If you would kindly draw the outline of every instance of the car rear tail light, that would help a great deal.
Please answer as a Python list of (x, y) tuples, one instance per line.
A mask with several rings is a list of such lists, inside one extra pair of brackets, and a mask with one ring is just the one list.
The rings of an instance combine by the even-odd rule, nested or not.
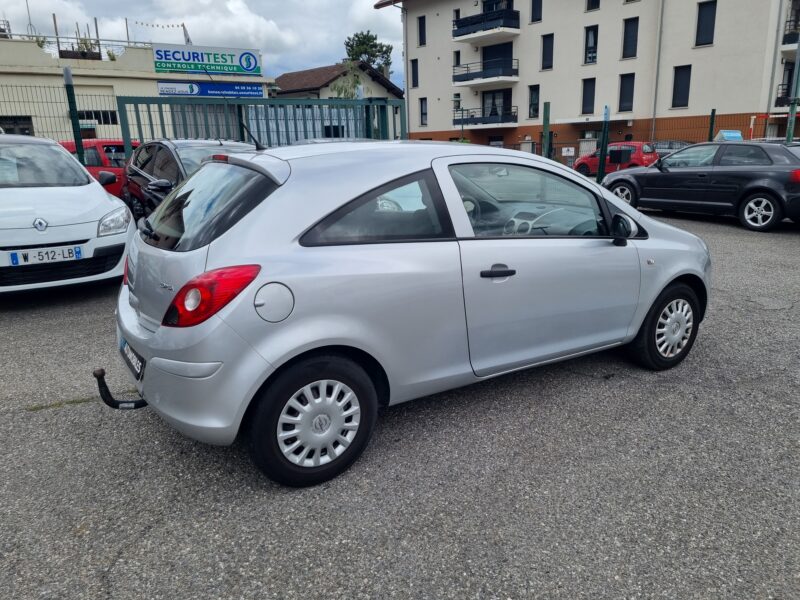
[(793, 170), (790, 174), (790, 175), (789, 179), (790, 183), (800, 183), (800, 170)]
[(127, 254), (125, 257), (123, 273), (123, 278), (122, 285), (124, 286), (128, 286), (128, 281), (129, 283), (128, 276), (129, 265), (128, 262), (129, 260)]
[(219, 311), (231, 301), (253, 281), (260, 271), (260, 265), (244, 265), (218, 269), (206, 272), (192, 279), (179, 290), (165, 314), (161, 325), (172, 327), (190, 327), (203, 322)]

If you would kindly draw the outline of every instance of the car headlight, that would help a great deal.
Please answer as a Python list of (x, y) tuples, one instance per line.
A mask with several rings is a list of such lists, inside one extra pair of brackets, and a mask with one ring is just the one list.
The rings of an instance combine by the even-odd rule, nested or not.
[(127, 229), (131, 219), (131, 214), (127, 207), (123, 206), (105, 215), (98, 223), (98, 237), (124, 233)]

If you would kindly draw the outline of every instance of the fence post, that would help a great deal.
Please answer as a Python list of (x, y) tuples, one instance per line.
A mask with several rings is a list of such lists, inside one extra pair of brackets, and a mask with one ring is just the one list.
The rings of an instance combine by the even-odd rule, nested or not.
[(70, 67), (64, 67), (63, 71), (63, 75), (69, 110), (69, 114), (71, 122), (77, 158), (81, 164), (85, 164), (84, 151), (82, 141), (75, 94), (72, 75)]
[(543, 133), (542, 152), (542, 156), (549, 157), (550, 149), (550, 102), (544, 102), (543, 107)]
[(787, 122), (786, 144), (792, 143), (794, 138), (794, 134), (798, 102), (798, 96), (800, 85), (800, 61), (800, 44), (799, 44), (796, 52), (794, 65), (795, 65), (792, 82), (791, 99), (790, 110)]
[(606, 163), (608, 148), (609, 127), (610, 115), (610, 110), (608, 104), (604, 108), (604, 117), (600, 143), (600, 150), (598, 168), (596, 180), (600, 184), (605, 176)]
[(715, 108), (711, 110), (709, 130), (708, 137), (709, 142), (713, 141), (714, 135), (715, 126), (716, 112)]

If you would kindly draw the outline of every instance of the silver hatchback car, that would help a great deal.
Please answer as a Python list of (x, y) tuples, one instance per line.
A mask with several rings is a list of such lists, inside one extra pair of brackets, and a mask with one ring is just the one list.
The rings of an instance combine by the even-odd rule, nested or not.
[(99, 369), (96, 373), (103, 399), (111, 406), (133, 408), (147, 405), (184, 434), (210, 444), (231, 444), (241, 432), (257, 465), (273, 480), (295, 486), (316, 484), (339, 474), (355, 461), (367, 444), (380, 408), (518, 370), (623, 345), (648, 369), (667, 369), (681, 362), (691, 349), (708, 302), (711, 263), (707, 247), (698, 237), (648, 218), (587, 179), (554, 162), (525, 153), (461, 144), (397, 142), (343, 142), (289, 147), (233, 156), (215, 156), (170, 194), (133, 237), (117, 307), (118, 343), (143, 399), (131, 403), (114, 401)]

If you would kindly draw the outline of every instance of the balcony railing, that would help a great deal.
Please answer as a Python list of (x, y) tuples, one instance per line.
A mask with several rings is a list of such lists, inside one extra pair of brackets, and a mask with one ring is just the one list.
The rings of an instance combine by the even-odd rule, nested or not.
[(470, 34), (502, 27), (516, 29), (520, 29), (520, 13), (516, 10), (505, 9), (501, 10), (496, 10), (454, 20), (453, 23), (453, 37), (455, 38)]
[(777, 88), (775, 102), (775, 107), (785, 107), (790, 105), (791, 101), (791, 97), (790, 84), (780, 84)]
[(797, 44), (800, 39), (800, 14), (795, 14), (786, 21), (782, 44), (784, 45), (793, 44)]
[(510, 58), (501, 58), (453, 66), (453, 82), (459, 82), (498, 77), (514, 77), (519, 75), (519, 60)]
[(464, 109), (455, 109), (453, 115), (453, 126), (468, 125), (495, 124), (508, 123), (516, 123), (518, 119), (518, 113), (517, 106), (506, 106), (508, 107)]

